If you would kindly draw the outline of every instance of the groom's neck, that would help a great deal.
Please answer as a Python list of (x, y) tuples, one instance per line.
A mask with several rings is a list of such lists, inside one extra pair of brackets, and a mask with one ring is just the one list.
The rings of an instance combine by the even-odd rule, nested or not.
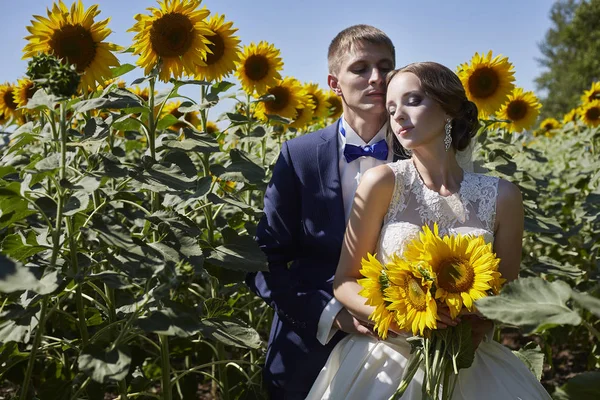
[(387, 115), (384, 113), (377, 115), (378, 114), (359, 115), (355, 113), (348, 113), (344, 115), (344, 119), (361, 138), (367, 144), (379, 131), (383, 126), (387, 120)]

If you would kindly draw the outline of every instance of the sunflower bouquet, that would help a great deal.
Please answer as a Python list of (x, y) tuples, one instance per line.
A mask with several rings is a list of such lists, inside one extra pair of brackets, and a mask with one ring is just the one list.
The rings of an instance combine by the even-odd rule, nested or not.
[(390, 262), (383, 266), (371, 253), (363, 260), (361, 272), (364, 277), (357, 282), (364, 288), (359, 294), (367, 298), (366, 303), (376, 308), (369, 318), (374, 322), (374, 329), (382, 339), (386, 339), (391, 322), (395, 322), (400, 329), (412, 332), (415, 336), (408, 339), (412, 347), (412, 355), (406, 367), (402, 381), (392, 399), (397, 399), (401, 397), (420, 366), (424, 368), (423, 399), (451, 398), (459, 369), (467, 368), (473, 363), (474, 353), (470, 324), (464, 321), (453, 327), (437, 329), (438, 308), (444, 305), (448, 307), (451, 318), (455, 318), (464, 310), (475, 312), (474, 301), (492, 294), (497, 294), (504, 280), (498, 270), (499, 260), (492, 251), (491, 244), (487, 244), (482, 236), (460, 235), (462, 234), (440, 236), (437, 223), (432, 230), (425, 225), (418, 237), (409, 243), (402, 255), (395, 254)]

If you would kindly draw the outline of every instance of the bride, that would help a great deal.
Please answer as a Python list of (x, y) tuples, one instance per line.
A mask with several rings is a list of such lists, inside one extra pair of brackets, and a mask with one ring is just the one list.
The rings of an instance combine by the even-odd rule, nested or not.
[[(464, 171), (457, 162), (456, 152), (467, 148), (478, 127), (476, 105), (467, 99), (460, 80), (451, 70), (437, 63), (425, 62), (412, 64), (391, 73), (388, 79), (386, 106), (391, 118), (391, 127), (396, 140), (413, 154), (411, 158), (373, 168), (364, 174), (356, 193), (334, 282), (334, 295), (358, 319), (366, 321), (373, 310), (358, 293), (362, 288), (356, 281), (361, 278), (361, 259), (374, 252), (380, 262), (386, 264), (397, 251), (401, 255), (405, 247), (418, 233), (423, 225), (439, 224), (440, 234), (466, 234), (483, 235), (487, 242), (492, 242), (494, 251), (501, 260), (499, 270), (509, 282), (518, 277), (523, 231), (523, 207), (520, 193), (516, 186), (499, 178)], [(400, 381), (410, 353), (410, 346), (406, 340), (409, 335), (392, 322), (390, 337), (384, 341), (364, 335), (349, 335), (336, 346), (314, 384), (307, 399), (388, 399), (395, 391)], [(527, 367), (510, 350), (491, 339), (492, 322), (474, 315), (461, 315), (453, 320), (448, 309), (439, 309), (438, 328), (456, 325), (460, 318), (471, 321), (476, 354), (472, 366), (459, 372), (453, 398), (469, 400), (550, 399), (548, 394)], [(423, 375), (419, 370), (401, 399), (420, 399)], [(472, 277), (468, 271), (455, 279), (467, 284)]]

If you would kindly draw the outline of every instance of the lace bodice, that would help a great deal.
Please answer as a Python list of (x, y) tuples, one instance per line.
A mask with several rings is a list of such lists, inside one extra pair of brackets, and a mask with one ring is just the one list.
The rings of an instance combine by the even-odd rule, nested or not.
[(467, 233), (484, 236), (486, 242), (492, 242), (496, 210), (496, 202), (498, 190), (498, 178), (464, 171), (464, 177), (458, 193), (445, 197), (427, 187), (422, 180), (411, 159), (387, 164), (395, 174), (395, 186), (389, 208), (384, 220), (377, 248), (377, 258), (384, 263), (388, 262), (394, 252), (402, 253), (407, 243), (417, 236), (423, 225), (433, 226), (434, 221), (439, 225), (440, 234)]

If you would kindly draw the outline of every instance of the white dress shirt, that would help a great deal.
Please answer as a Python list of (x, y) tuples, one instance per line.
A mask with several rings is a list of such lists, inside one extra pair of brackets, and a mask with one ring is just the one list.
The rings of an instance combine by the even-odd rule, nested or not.
[[(367, 143), (362, 139), (346, 121), (342, 115), (342, 122), (345, 132), (345, 136), (338, 130), (338, 142), (339, 170), (346, 224), (348, 222), (355, 193), (361, 178), (365, 171), (373, 167), (389, 162), (393, 161), (393, 152), (392, 147), (388, 140), (388, 156), (387, 160), (379, 160), (373, 157), (362, 156), (348, 163), (343, 154), (346, 143), (361, 146), (372, 145), (383, 139), (387, 139), (386, 134), (388, 127), (387, 122), (372, 139)], [(319, 320), (317, 334), (317, 339), (324, 345), (332, 338), (338, 329), (331, 327), (336, 316), (343, 306), (334, 296), (323, 310)]]

